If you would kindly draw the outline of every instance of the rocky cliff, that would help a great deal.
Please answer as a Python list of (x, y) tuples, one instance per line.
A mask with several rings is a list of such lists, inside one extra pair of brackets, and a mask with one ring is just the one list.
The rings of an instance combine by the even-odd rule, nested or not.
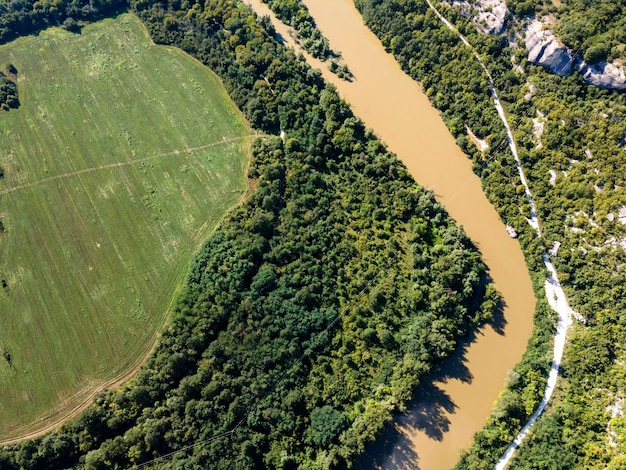
[(528, 53), (528, 58), (531, 63), (541, 65), (553, 72), (561, 76), (571, 74), (573, 70), (574, 58), (570, 52), (549, 29), (545, 29), (545, 23), (537, 20), (531, 21), (526, 30), (525, 40)]
[[(626, 75), (621, 64), (616, 62), (611, 63), (603, 62), (595, 64), (587, 64), (579, 56), (568, 49), (550, 29), (547, 22), (536, 19), (532, 19), (526, 27), (523, 34), (530, 62), (544, 67), (560, 76), (568, 75), (577, 70), (588, 84), (609, 89), (626, 90)], [(504, 34), (508, 12), (505, 0), (448, 0), (448, 4), (458, 9), (464, 17), (472, 18), (478, 31), (484, 34)], [(513, 19), (513, 24), (523, 24)]]
[(626, 76), (622, 65), (616, 62), (612, 63), (602, 62), (595, 64), (587, 64), (577, 55), (572, 54), (547, 27), (545, 23), (535, 19), (530, 22), (525, 31), (525, 39), (528, 58), (531, 63), (540, 65), (561, 76), (571, 74), (574, 70), (578, 70), (588, 84), (609, 89), (626, 90)]
[(602, 62), (590, 65), (581, 60), (578, 66), (578, 71), (582, 74), (585, 81), (590, 84), (601, 88), (621, 90), (626, 90), (626, 76), (623, 67), (617, 62), (612, 63)]

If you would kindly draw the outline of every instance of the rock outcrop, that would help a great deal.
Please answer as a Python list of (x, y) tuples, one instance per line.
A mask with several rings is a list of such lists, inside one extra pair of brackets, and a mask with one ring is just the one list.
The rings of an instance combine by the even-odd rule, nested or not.
[(579, 72), (583, 75), (584, 80), (589, 84), (602, 88), (620, 90), (626, 90), (626, 76), (623, 67), (617, 63), (612, 63), (602, 62), (590, 65), (583, 61), (580, 61), (578, 68)]
[[(525, 30), (525, 42), (529, 62), (542, 66), (560, 76), (568, 75), (578, 70), (588, 84), (602, 88), (618, 90), (626, 90), (626, 73), (620, 63), (612, 63), (602, 62), (590, 65), (584, 62), (578, 54), (574, 55), (547, 26), (547, 22), (532, 18)], [(448, 4), (458, 9), (463, 16), (473, 19), (478, 31), (485, 34), (500, 34), (504, 32), (508, 10), (504, 0), (448, 0)], [(528, 100), (532, 99), (532, 92), (524, 96)]]
[(527, 27), (525, 40), (528, 53), (528, 58), (530, 62), (543, 66), (559, 76), (568, 75), (572, 73), (574, 64), (574, 58), (570, 52), (549, 29), (544, 29), (544, 23), (534, 19)]
[(478, 5), (478, 12), (474, 19), (476, 25), (478, 30), (486, 34), (499, 34), (504, 31), (506, 16), (508, 11), (504, 0), (479, 0)]
[(458, 8), (463, 16), (472, 18), (479, 32), (486, 34), (499, 34), (503, 32), (508, 11), (504, 0), (455, 0), (450, 3), (453, 7)]
[(529, 62), (543, 66), (559, 76), (570, 75), (575, 69), (581, 73), (586, 83), (602, 88), (618, 90), (626, 90), (626, 74), (621, 64), (615, 62), (611, 63), (603, 62), (590, 65), (572, 54), (549, 29), (545, 29), (545, 23), (535, 19), (531, 21), (526, 30), (525, 41)]

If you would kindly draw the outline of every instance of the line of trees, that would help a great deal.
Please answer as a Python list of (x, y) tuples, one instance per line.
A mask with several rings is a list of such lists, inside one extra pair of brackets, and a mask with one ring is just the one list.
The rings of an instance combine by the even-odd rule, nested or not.
[(0, 43), (5, 43), (23, 35), (32, 34), (51, 26), (62, 26), (71, 31), (77, 31), (81, 23), (94, 21), (128, 9), (128, 0), (80, 0), (36, 1), (25, 0), (25, 1), (0, 2)]
[[(16, 73), (13, 73), (7, 69), (7, 73), (0, 71), (0, 109), (7, 111), (10, 109), (19, 107), (19, 103), (17, 85), (14, 79), (17, 71), (12, 64), (7, 67)], [(3, 176), (3, 171), (1, 177)]]
[(330, 49), (328, 40), (323, 35), (317, 27), (314, 20), (311, 16), (307, 7), (299, 0), (263, 0), (283, 23), (289, 25), (294, 28), (303, 48), (314, 57), (323, 61), (329, 59), (329, 70), (334, 73), (340, 78), (344, 80), (351, 81), (354, 77), (345, 63), (341, 63), (341, 59), (340, 54)]
[(272, 10), (281, 21), (293, 27), (302, 41), (302, 45), (306, 51), (310, 53), (316, 58), (324, 60), (334, 55), (330, 49), (328, 41), (317, 28), (314, 20), (305, 5), (298, 0), (263, 0)]

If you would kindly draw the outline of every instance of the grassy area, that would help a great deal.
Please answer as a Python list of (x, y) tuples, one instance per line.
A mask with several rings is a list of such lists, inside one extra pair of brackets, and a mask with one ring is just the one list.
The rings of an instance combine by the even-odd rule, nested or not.
[(0, 350), (10, 353), (10, 362), (0, 355), (0, 440), (14, 437), (45, 426), (66, 414), (94, 390), (131, 370), (145, 355), (163, 322), (173, 297), (186, 272), (190, 257), (227, 209), (238, 202), (246, 189), (245, 171), (250, 130), (212, 72), (175, 49), (152, 45), (136, 17), (128, 14), (85, 27), (79, 36), (56, 28), (0, 47), (0, 69), (11, 63), (17, 68), (20, 109), (0, 113), (0, 163), (5, 175), (0, 181), (0, 218), (6, 230), (0, 234), (0, 340)]

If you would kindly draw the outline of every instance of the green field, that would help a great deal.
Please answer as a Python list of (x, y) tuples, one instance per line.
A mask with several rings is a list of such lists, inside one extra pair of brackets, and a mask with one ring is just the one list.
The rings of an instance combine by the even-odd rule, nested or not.
[(224, 213), (241, 199), (246, 190), (245, 171), (251, 135), (249, 129), (213, 73), (178, 50), (152, 44), (137, 17), (128, 14), (88, 26), (78, 35), (54, 28), (0, 47), (0, 69), (14, 63), (18, 71), (19, 109), (0, 113), (0, 167), (5, 171), (0, 183), (0, 217), (5, 229), (0, 235), (0, 349), (10, 354), (11, 362), (0, 356), (0, 440), (24, 435), (62, 419), (98, 388), (127, 374), (144, 358), (164, 321), (176, 290), (184, 278), (190, 258)]

